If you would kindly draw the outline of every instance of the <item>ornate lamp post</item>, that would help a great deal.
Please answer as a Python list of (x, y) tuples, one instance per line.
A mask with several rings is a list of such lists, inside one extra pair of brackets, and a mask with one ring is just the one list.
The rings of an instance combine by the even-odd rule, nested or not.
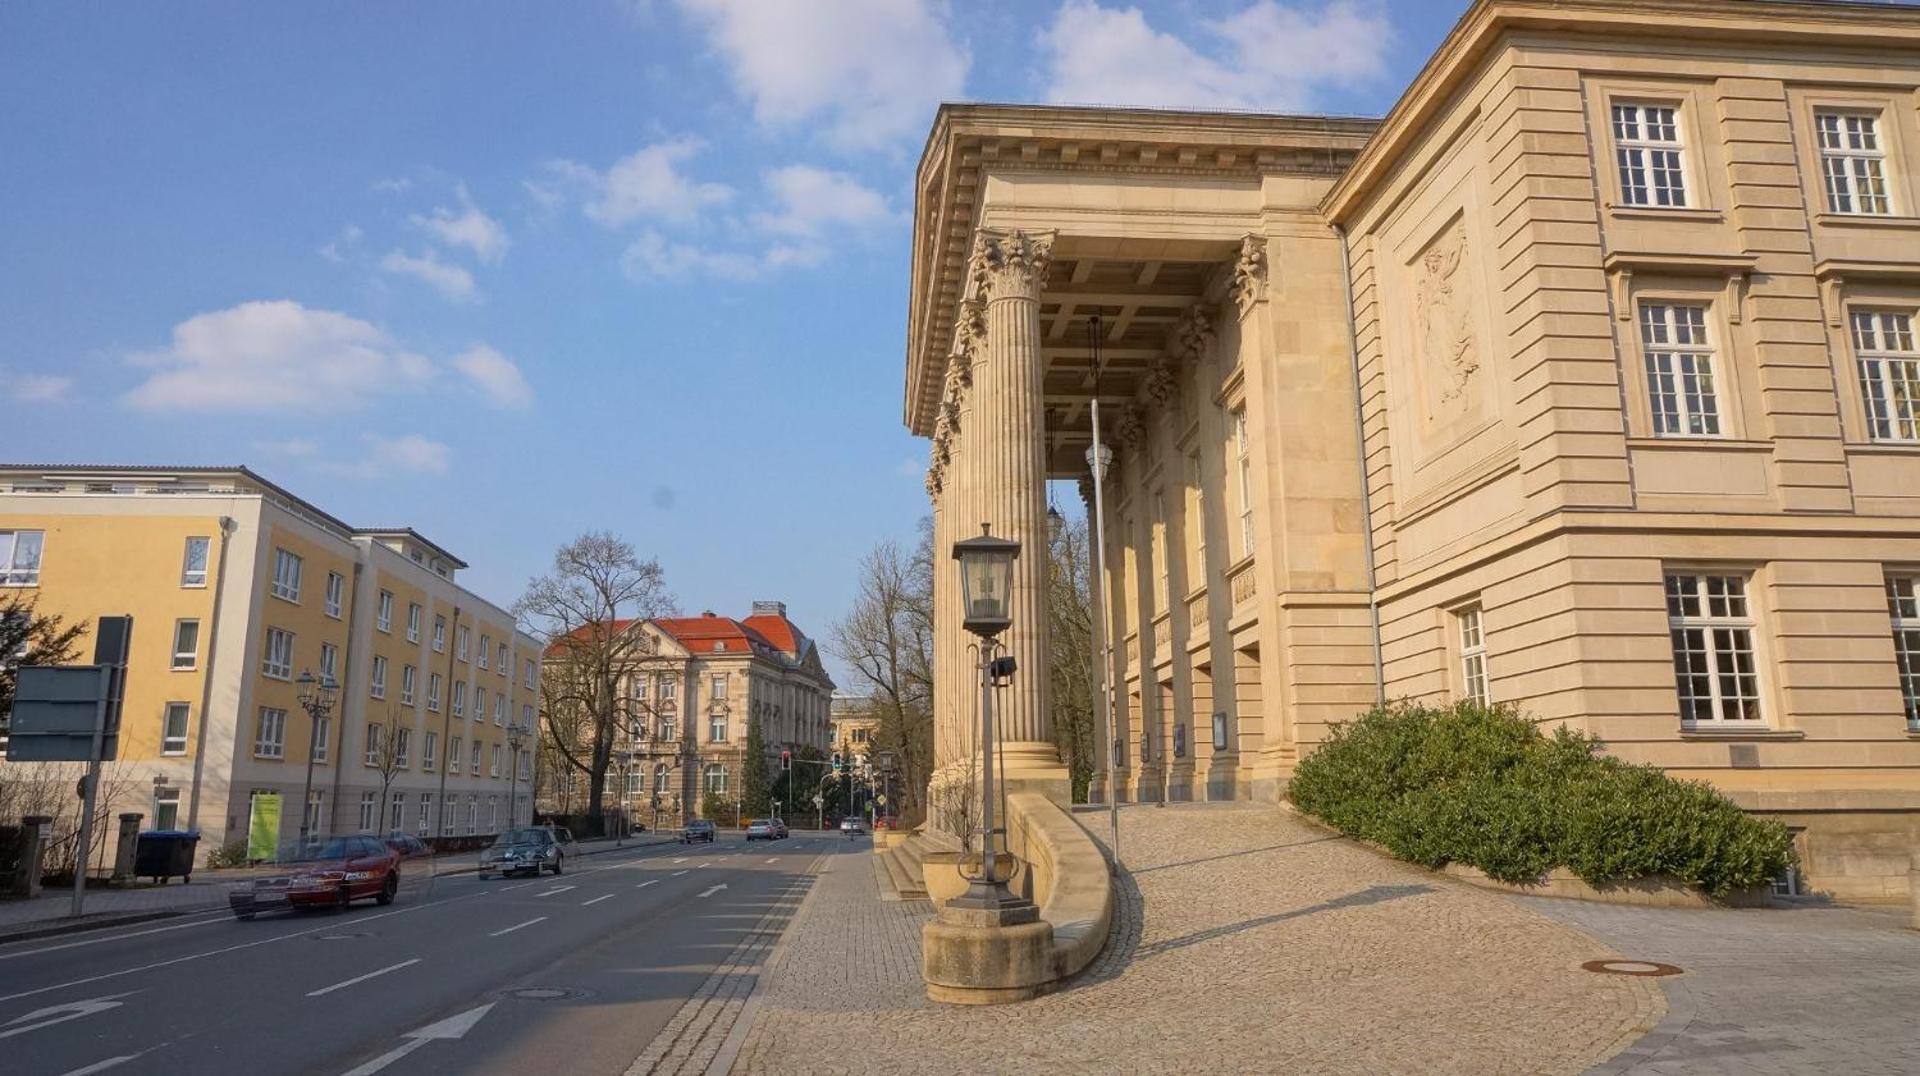
[(335, 701), (338, 685), (330, 674), (316, 678), (310, 670), (304, 670), (296, 682), (299, 688), (297, 700), (310, 719), (310, 738), (302, 803), (302, 819), (299, 829), (299, 837), (303, 847), (310, 833), (312, 812), (311, 797), (313, 769), (320, 738), (320, 722), (330, 713)]
[(1120, 870), (1119, 763), (1124, 737), (1115, 728), (1115, 710), (1109, 684), (1112, 674), (1111, 625), (1105, 617), (1106, 579), (1104, 516), (1104, 485), (1114, 457), (1112, 449), (1103, 443), (1099, 411), (1100, 393), (1100, 347), (1102, 324), (1098, 314), (1089, 319), (1089, 335), (1095, 384), (1090, 413), (1092, 444), (1087, 453), (1093, 488), (1093, 531), (1090, 555), (1093, 565), (1091, 574), (1092, 614), (1101, 643), (1097, 650), (1097, 685), (1102, 727), (1108, 742), (1107, 789), (1111, 852), (1115, 874)]
[(951, 903), (960, 907), (992, 912), (1019, 903), (996, 876), (995, 776), (993, 754), (995, 735), (992, 708), (992, 689), (996, 681), (1005, 682), (1016, 670), (1012, 656), (997, 656), (999, 634), (1011, 625), (1011, 584), (1013, 564), (1020, 552), (1019, 542), (993, 536), (984, 524), (981, 535), (954, 543), (952, 555), (960, 563), (963, 627), (978, 637), (981, 698), (980, 705), (982, 760), (982, 874), (971, 879), (967, 891)]
[(518, 725), (509, 725), (507, 740), (511, 755), (509, 810), (508, 829), (517, 827), (517, 789), (518, 761), (526, 742), (526, 731)]

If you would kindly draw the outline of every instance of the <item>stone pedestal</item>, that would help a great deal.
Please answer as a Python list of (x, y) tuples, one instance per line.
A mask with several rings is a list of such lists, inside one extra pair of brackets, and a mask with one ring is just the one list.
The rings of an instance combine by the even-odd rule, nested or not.
[(1014, 901), (992, 908), (970, 906), (966, 898), (957, 898), (941, 908), (937, 918), (923, 928), (923, 972), (929, 999), (953, 1004), (984, 1005), (1022, 1001), (1037, 996), (1052, 978), (1052, 926), (1038, 918), (1038, 909), (1029, 901)]
[(142, 813), (123, 813), (118, 816), (119, 824), (115, 859), (111, 879), (115, 885), (133, 880), (133, 875), (140, 824), (144, 816)]

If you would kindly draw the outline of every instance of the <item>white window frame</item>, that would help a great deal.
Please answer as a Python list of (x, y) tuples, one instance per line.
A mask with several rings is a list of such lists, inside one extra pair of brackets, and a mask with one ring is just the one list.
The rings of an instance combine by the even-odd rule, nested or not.
[(467, 694), (466, 689), (468, 685), (466, 681), (461, 679), (457, 679), (453, 682), (451, 703), (452, 707), (451, 714), (455, 717), (465, 717)]
[[(160, 753), (164, 756), (181, 756), (186, 754), (191, 722), (191, 704), (184, 701), (169, 701), (163, 707), (163, 715)], [(177, 733), (175, 729), (175, 716), (179, 717)]]
[(368, 722), (366, 728), (366, 737), (363, 764), (369, 767), (378, 767), (383, 761), (383, 743), (386, 727), (376, 722)]
[(450, 775), (458, 775), (463, 773), (465, 757), (464, 748), (464, 737), (454, 736), (449, 739), (447, 771)]
[[(1663, 575), (1680, 717), (1684, 728), (1762, 728), (1767, 726), (1765, 688), (1761, 675), (1762, 662), (1757, 643), (1758, 622), (1753, 606), (1751, 574), (1743, 570), (1670, 568)], [(1728, 716), (1729, 706), (1746, 710), (1746, 716)], [(1690, 600), (1695, 611), (1686, 611)]]
[(299, 605), (303, 565), (303, 558), (283, 548), (276, 547), (274, 551), (274, 565), (270, 592), (274, 597)]
[(457, 659), (464, 662), (469, 660), (471, 634), (470, 627), (461, 624), (456, 630), (456, 655)]
[(483, 745), (476, 736), (470, 743), (469, 768), (469, 773), (475, 777), (480, 776)]
[(504, 761), (504, 755), (503, 746), (494, 743), (491, 748), (489, 773), (491, 777), (497, 778), (502, 776), (502, 768)]
[(1888, 572), (1885, 579), (1890, 621), (1895, 647), (1897, 671), (1908, 729), (1920, 733), (1920, 572)]
[(430, 832), (434, 801), (434, 793), (428, 792), (421, 792), (419, 800), (419, 807), (417, 821), (417, 834), (423, 837), (428, 836)]
[(426, 730), (423, 734), (423, 740), (421, 756), (421, 769), (423, 773), (435, 772), (438, 766), (439, 733), (435, 730)]
[(495, 666), (496, 673), (503, 677), (510, 677), (511, 671), (511, 658), (508, 644), (504, 641), (497, 644), (497, 660)]
[(714, 743), (722, 743), (727, 742), (729, 729), (729, 715), (724, 712), (710, 715), (709, 742)]
[(1823, 108), (1814, 112), (1815, 144), (1819, 157), (1827, 211), (1850, 216), (1893, 216), (1892, 186), (1888, 173), (1888, 160), (1881, 129), (1881, 114), (1874, 110)]
[(315, 764), (327, 764), (330, 760), (330, 728), (332, 719), (330, 715), (322, 715), (313, 719), (310, 726), (310, 751)]
[(396, 730), (394, 740), (394, 765), (398, 768), (409, 768), (411, 763), (411, 729), (401, 727)]
[[(41, 530), (18, 529), (14, 530), (0, 530), (0, 587), (37, 587), (44, 558), (45, 531)], [(21, 550), (26, 547), (22, 536), (31, 536), (32, 561), (25, 560)]]
[(1917, 347), (1911, 310), (1862, 309), (1849, 311), (1849, 336), (1854, 352), (1869, 440), (1891, 443), (1920, 443), (1920, 347)]
[(502, 691), (494, 696), (494, 711), (493, 722), (496, 727), (506, 727), (507, 695)]
[(338, 661), (339, 649), (332, 643), (322, 643), (320, 649), (320, 659), (319, 664), (323, 680), (331, 680), (337, 685), (339, 681), (338, 670)]
[(1622, 205), (1637, 208), (1664, 209), (1689, 209), (1692, 200), (1689, 187), (1683, 105), (1680, 101), (1611, 100), (1609, 118), (1615, 149), (1616, 176)]
[(444, 653), (446, 645), (447, 620), (444, 616), (436, 615), (434, 621), (432, 640), (432, 650), (437, 653)]
[(341, 619), (344, 599), (345, 577), (338, 572), (328, 571), (323, 609), (326, 616), (335, 619)]
[(1239, 516), (1240, 556), (1244, 558), (1254, 551), (1253, 475), (1247, 412), (1243, 404), (1232, 411), (1230, 417), (1231, 437), (1235, 458)]
[(728, 675), (724, 673), (715, 673), (710, 677), (710, 701), (725, 701), (728, 696)]
[(1461, 680), (1460, 700), (1486, 707), (1490, 702), (1489, 679), (1482, 607), (1477, 604), (1458, 608), (1453, 614)]
[[(200, 621), (196, 618), (181, 618), (176, 620), (173, 638), (173, 649), (169, 671), (195, 671), (198, 667), (198, 650)], [(182, 646), (182, 635), (191, 625), (192, 639), (190, 645)]]
[(284, 759), (286, 710), (270, 707), (261, 707), (258, 712), (253, 748), (253, 757), (264, 759)]
[(487, 832), (492, 833), (498, 832), (499, 828), (498, 815), (498, 799), (497, 795), (490, 794), (487, 799)]
[(427, 698), (427, 709), (431, 712), (439, 712), (441, 707), (442, 685), (442, 675), (436, 672), (429, 674)]
[(386, 688), (388, 665), (388, 659), (381, 655), (374, 655), (372, 659), (370, 678), (370, 696), (374, 699), (383, 700), (386, 696)]
[(391, 591), (382, 589), (378, 593), (376, 620), (376, 629), (387, 634), (391, 634), (393, 608), (395, 595)]
[(406, 628), (406, 638), (408, 642), (418, 643), (420, 639), (421, 621), (423, 611), (421, 606), (416, 603), (409, 603), (408, 618)]
[(531, 689), (535, 687), (536, 665), (532, 658), (523, 659), (523, 683), (526, 688)]
[(379, 793), (375, 791), (366, 791), (361, 794), (359, 808), (359, 821), (358, 830), (365, 832), (372, 832), (375, 824), (375, 814), (378, 804)]
[(531, 731), (533, 723), (533, 708), (531, 704), (522, 704), (522, 717), (521, 728), (527, 731)]
[(484, 633), (479, 636), (476, 657), (476, 663), (479, 669), (485, 670), (490, 668), (491, 637)]
[(262, 675), (270, 679), (285, 681), (291, 680), (295, 642), (295, 633), (276, 627), (268, 627), (263, 648)]
[(179, 787), (161, 786), (154, 789), (154, 829), (159, 830), (169, 830), (178, 828), (180, 792)]
[(387, 829), (395, 832), (404, 831), (406, 823), (405, 819), (406, 795), (405, 791), (393, 791), (389, 800), (388, 823)]
[(703, 786), (707, 794), (718, 795), (724, 795), (727, 791), (728, 772), (724, 763), (710, 763), (703, 767)]
[(1640, 301), (1638, 323), (1653, 435), (1664, 438), (1714, 438), (1726, 435), (1710, 306), (1703, 304), (1648, 299)]
[(401, 683), (401, 703), (405, 705), (416, 705), (417, 677), (417, 668), (408, 664), (403, 664)]
[[(211, 539), (207, 536), (188, 536), (184, 541), (180, 586), (184, 588), (204, 588), (207, 584), (209, 572)], [(199, 553), (199, 568), (193, 567), (196, 548)]]

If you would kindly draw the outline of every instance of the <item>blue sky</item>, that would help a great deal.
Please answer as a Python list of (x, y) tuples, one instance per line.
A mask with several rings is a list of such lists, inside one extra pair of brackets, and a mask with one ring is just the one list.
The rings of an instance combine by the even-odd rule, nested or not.
[(778, 598), (816, 636), (844, 609), (859, 555), (884, 536), (909, 540), (922, 513), (925, 446), (900, 427), (911, 171), (938, 100), (1056, 101), (1375, 113), (1385, 111), (1464, 7), (1464, 0), (966, 3), (872, 0), (810, 4), (735, 0), (584, 0), (574, 3), (4, 5), (0, 14), (0, 423), (11, 462), (245, 463), (352, 523), (413, 526), (472, 562), (467, 584), (509, 603), (558, 545), (586, 528), (612, 529), (661, 562), (683, 607), (743, 615), (754, 598)]

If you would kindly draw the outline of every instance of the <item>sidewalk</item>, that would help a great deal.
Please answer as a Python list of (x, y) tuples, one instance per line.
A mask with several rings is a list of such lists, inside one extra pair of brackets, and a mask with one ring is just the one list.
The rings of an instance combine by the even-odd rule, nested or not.
[[(261, 872), (257, 869), (214, 870), (200, 867), (189, 883), (143, 884), (121, 888), (90, 887), (86, 893), (82, 917), (70, 918), (71, 889), (47, 889), (37, 899), (0, 901), (0, 944), (115, 926), (227, 907), (227, 887)], [(622, 845), (608, 838), (578, 842), (581, 856), (675, 842), (678, 834), (649, 832), (629, 839)], [(476, 872), (479, 851), (435, 857), (435, 878)]]

